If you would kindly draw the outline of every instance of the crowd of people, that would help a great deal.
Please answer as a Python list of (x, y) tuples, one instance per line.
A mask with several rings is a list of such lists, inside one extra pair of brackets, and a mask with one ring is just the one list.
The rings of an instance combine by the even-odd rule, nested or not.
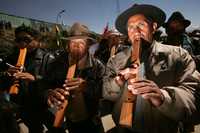
[[(175, 11), (166, 22), (166, 13), (161, 9), (153, 5), (143, 4), (135, 4), (127, 9), (118, 16), (115, 23), (116, 30), (105, 31), (100, 40), (96, 40), (88, 27), (77, 22), (73, 24), (65, 37), (59, 37), (59, 41), (63, 43), (61, 48), (53, 51), (41, 47), (42, 41), (40, 32), (28, 26), (23, 25), (15, 28), (15, 39), (13, 48), (13, 52), (5, 52), (0, 55), (0, 133), (22, 133), (23, 129), (20, 126), (21, 121), (25, 124), (29, 133), (67, 133), (86, 133), (84, 132), (103, 133), (188, 133), (195, 132), (194, 126), (200, 123), (200, 45), (198, 41), (186, 34), (186, 29), (192, 22), (185, 18), (181, 12)], [(161, 41), (158, 29), (163, 26), (166, 30), (167, 38)], [(14, 85), (18, 91), (14, 93), (10, 91)], [(123, 109), (128, 111), (121, 116)], [(105, 120), (101, 118), (112, 115)], [(126, 117), (123, 122), (121, 122), (123, 117)]]

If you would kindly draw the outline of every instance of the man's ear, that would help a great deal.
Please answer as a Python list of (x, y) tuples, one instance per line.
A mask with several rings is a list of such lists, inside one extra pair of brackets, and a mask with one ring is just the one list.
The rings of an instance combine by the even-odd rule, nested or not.
[(156, 22), (153, 22), (152, 26), (153, 28), (153, 33), (155, 33), (157, 29), (158, 26)]

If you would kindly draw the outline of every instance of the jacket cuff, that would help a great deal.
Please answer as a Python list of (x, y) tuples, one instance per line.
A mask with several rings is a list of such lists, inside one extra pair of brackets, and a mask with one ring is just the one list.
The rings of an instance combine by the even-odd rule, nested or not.
[(164, 113), (169, 111), (170, 104), (172, 104), (172, 99), (167, 91), (163, 89), (161, 89), (161, 91), (164, 97), (164, 102), (158, 107), (157, 108), (158, 110)]

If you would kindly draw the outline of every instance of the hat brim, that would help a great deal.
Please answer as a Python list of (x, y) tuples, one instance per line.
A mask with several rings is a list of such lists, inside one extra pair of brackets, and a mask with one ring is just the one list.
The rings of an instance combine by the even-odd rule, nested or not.
[(63, 37), (60, 39), (68, 41), (75, 39), (87, 39), (91, 41), (92, 43), (93, 44), (97, 42), (98, 41), (90, 37), (86, 36), (71, 36), (73, 37), (69, 37), (65, 38)]
[[(186, 19), (181, 21), (184, 23), (185, 28), (188, 27), (191, 23), (191, 21)], [(163, 24), (162, 27), (166, 28), (167, 26), (170, 22), (167, 22)]]
[(184, 20), (185, 27), (188, 27), (191, 23), (192, 22), (188, 20)]
[(147, 5), (143, 4), (145, 5), (134, 5), (130, 8), (126, 10), (122, 13), (120, 14), (116, 20), (115, 25), (117, 30), (123, 34), (127, 35), (127, 25), (128, 19), (132, 16), (136, 15), (137, 14), (142, 14), (146, 17), (151, 19), (153, 21), (157, 23), (158, 27), (158, 28), (165, 22), (166, 16), (164, 12), (159, 8), (152, 5)]

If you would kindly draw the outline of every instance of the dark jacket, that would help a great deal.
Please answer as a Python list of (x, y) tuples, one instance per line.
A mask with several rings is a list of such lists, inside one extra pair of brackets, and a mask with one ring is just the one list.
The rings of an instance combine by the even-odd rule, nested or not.
[[(99, 98), (101, 98), (102, 94), (101, 95), (102, 89), (102, 78), (105, 70), (104, 66), (101, 62), (90, 55), (89, 54), (87, 61), (87, 63), (86, 68), (79, 70), (81, 69), (77, 69), (74, 77), (80, 77), (87, 81), (87, 85), (86, 89), (83, 93), (84, 99), (86, 106), (87, 112), (91, 118), (95, 114), (97, 113), (98, 103)], [(62, 52), (64, 53), (61, 52), (60, 56), (57, 57), (56, 60), (48, 65), (48, 69), (47, 76), (45, 79), (47, 81), (45, 81), (48, 85), (49, 86), (44, 94), (44, 102), (47, 101), (47, 97), (48, 89), (62, 88), (62, 86), (64, 83), (64, 81), (66, 78), (67, 71), (69, 67), (68, 60), (68, 53)], [(70, 112), (70, 104), (67, 111)]]
[[(46, 65), (48, 64), (49, 58), (51, 54), (46, 51), (46, 50), (38, 48), (39, 49), (34, 49), (31, 53), (27, 52), (23, 71), (31, 74), (35, 77), (35, 81), (29, 82), (30, 83), (23, 81), (24, 80), (19, 81), (20, 86), (19, 89), (19, 94), (10, 96), (10, 100), (15, 103), (18, 104), (19, 110), (17, 113), (19, 114), (18, 116), (24, 121), (31, 131), (36, 132), (34, 131), (39, 132), (38, 129), (35, 128), (38, 123), (42, 128), (42, 122), (41, 124), (43, 118), (40, 116), (43, 116), (42, 113), (44, 110), (43, 104), (41, 103), (40, 96), (40, 92), (44, 89), (41, 87), (41, 83), (43, 78), (46, 73), (45, 74)], [(15, 47), (15, 51), (11, 54), (4, 57), (5, 62), (15, 65), (17, 62), (19, 54), (19, 49)], [(0, 80), (3, 84), (3, 88), (1, 88), (5, 90), (7, 89), (8, 90), (12, 84), (13, 79), (7, 75), (2, 75), (1, 80)], [(2, 72), (4, 72), (9, 68), (4, 64), (6, 63), (3, 63), (2, 70)]]

